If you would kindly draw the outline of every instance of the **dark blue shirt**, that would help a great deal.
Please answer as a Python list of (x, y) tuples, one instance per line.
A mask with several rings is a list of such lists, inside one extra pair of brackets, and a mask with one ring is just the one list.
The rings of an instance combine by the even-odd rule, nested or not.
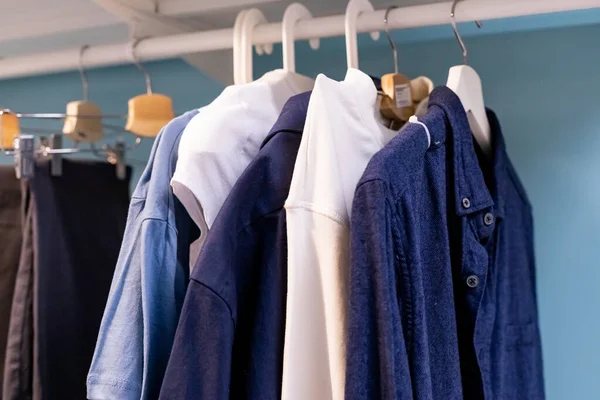
[(492, 160), (478, 156), (464, 109), (458, 97), (447, 87), (439, 87), (431, 94), (429, 111), (419, 120), (428, 126), (432, 136), (430, 149), (424, 127), (410, 123), (380, 152), (372, 159), (358, 185), (354, 200), (351, 224), (351, 252), (348, 354), (346, 399), (544, 399), (544, 393), (536, 295), (532, 213), (527, 197), (506, 153), (500, 127), (494, 113), (488, 111), (494, 143)]
[(280, 399), (281, 388), (287, 283), (287, 244), (285, 211), (283, 207), (288, 194), (306, 115), (310, 92), (293, 97), (286, 103), (278, 120), (265, 140), (258, 155), (241, 176), (232, 190), (208, 235), (191, 277), (161, 393), (160, 399)]

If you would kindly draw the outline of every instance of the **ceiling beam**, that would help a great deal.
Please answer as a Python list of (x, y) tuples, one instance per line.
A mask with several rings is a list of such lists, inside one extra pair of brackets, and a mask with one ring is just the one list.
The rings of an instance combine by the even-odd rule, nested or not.
[[(93, 0), (106, 10), (128, 24), (132, 27), (132, 36), (136, 37), (159, 36), (166, 36), (214, 28), (209, 24), (202, 22), (195, 23), (183, 22), (174, 17), (157, 13), (153, 2), (148, 0)], [(206, 75), (227, 85), (232, 83), (233, 70), (232, 51), (221, 51), (211, 55), (191, 54), (182, 57), (186, 62), (198, 69)]]
[(199, 15), (208, 12), (229, 10), (231, 9), (252, 7), (263, 4), (279, 2), (282, 0), (218, 0), (220, 1), (208, 0), (201, 1), (199, 0), (168, 0), (159, 3), (159, 10), (160, 14), (175, 16), (192, 15)]
[(110, 14), (102, 12), (94, 14), (94, 18), (90, 18), (90, 12), (78, 10), (76, 11), (71, 10), (56, 16), (40, 15), (33, 14), (22, 18), (15, 16), (11, 17), (11, 20), (4, 21), (4, 17), (8, 19), (6, 15), (1, 17), (2, 33), (0, 36), (0, 43), (5, 42), (21, 40), (75, 31), (109, 26), (119, 22), (119, 20)]

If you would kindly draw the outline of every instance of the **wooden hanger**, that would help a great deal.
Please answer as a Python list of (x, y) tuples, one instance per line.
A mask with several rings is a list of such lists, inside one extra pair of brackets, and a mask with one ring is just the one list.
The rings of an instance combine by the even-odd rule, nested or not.
[(391, 6), (386, 11), (384, 19), (385, 27), (385, 33), (393, 53), (394, 61), (394, 73), (384, 74), (381, 79), (381, 84), (383, 95), (380, 104), (380, 113), (388, 120), (400, 122), (406, 122), (414, 114), (415, 110), (411, 88), (411, 82), (408, 76), (399, 72), (398, 67), (398, 61), (397, 48), (389, 32), (388, 19), (390, 11), (396, 8), (396, 6)]
[[(447, 83), (447, 87), (454, 91), (460, 99), (466, 111), (472, 133), (479, 146), (486, 155), (491, 155), (492, 149), (492, 145), (491, 128), (487, 116), (483, 95), (482, 85), (480, 77), (474, 69), (467, 65), (468, 58), (468, 54), (466, 46), (458, 31), (455, 19), (455, 11), (457, 3), (462, 0), (454, 0), (451, 11), (451, 23), (455, 36), (458, 41), (463, 53), (463, 65), (455, 66), (450, 69)], [(481, 26), (477, 21), (477, 27)]]
[(14, 148), (14, 144), (15, 140), (20, 134), (20, 128), (18, 116), (13, 113), (6, 110), (0, 110), (0, 149), (5, 150), (10, 150)]
[(132, 43), (131, 50), (133, 61), (136, 66), (145, 76), (146, 88), (146, 94), (139, 95), (132, 98), (128, 101), (128, 116), (125, 129), (137, 135), (147, 137), (156, 137), (162, 128), (174, 118), (172, 99), (166, 95), (158, 94), (154, 94), (152, 91), (150, 74), (143, 68), (138, 59), (135, 52), (135, 48), (141, 40), (137, 40)]
[(83, 63), (83, 55), (85, 51), (90, 46), (86, 45), (80, 49), (79, 69), (82, 83), (83, 100), (68, 102), (66, 109), (66, 115), (63, 128), (63, 133), (67, 135), (75, 142), (96, 142), (102, 139), (103, 135), (103, 129), (101, 120), (102, 112), (98, 105), (88, 100), (88, 84), (87, 75)]

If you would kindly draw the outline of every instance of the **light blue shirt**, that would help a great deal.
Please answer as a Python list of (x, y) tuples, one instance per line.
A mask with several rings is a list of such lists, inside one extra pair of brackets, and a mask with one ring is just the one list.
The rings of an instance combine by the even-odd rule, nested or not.
[(189, 275), (189, 247), (195, 226), (173, 194), (169, 183), (173, 174), (177, 160), (180, 137), (186, 125), (198, 111), (193, 110), (175, 119), (162, 129), (153, 146), (148, 163), (132, 196), (124, 237), (102, 321), (92, 362), (87, 380), (87, 399), (99, 400), (110, 399), (128, 400), (153, 399), (158, 398), (161, 383), (171, 350)]

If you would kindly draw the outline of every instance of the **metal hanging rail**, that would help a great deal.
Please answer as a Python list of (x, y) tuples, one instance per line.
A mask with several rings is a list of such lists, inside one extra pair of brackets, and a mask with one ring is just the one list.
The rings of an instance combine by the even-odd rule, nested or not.
[[(596, 8), (600, 8), (600, 0), (469, 0), (459, 3), (457, 10), (457, 22), (494, 19)], [(139, 44), (137, 51), (140, 58), (146, 60), (155, 60), (173, 58), (187, 54), (233, 48), (233, 28), (229, 28), (145, 39)], [(72, 70), (78, 69), (80, 57), (80, 48), (12, 57), (0, 59), (0, 79), (4, 79)], [(390, 28), (397, 29), (450, 24), (449, 15), (452, 2), (439, 3), (398, 8), (389, 12), (388, 23)], [(296, 40), (339, 36), (344, 36), (344, 14), (301, 21), (295, 26), (295, 36)], [(85, 51), (85, 65), (89, 68), (131, 63), (130, 43), (93, 46)], [(254, 44), (263, 44), (281, 42), (281, 22), (258, 25), (253, 34)], [(384, 29), (384, 17), (386, 10), (362, 13), (358, 20), (358, 32), (380, 31)]]

